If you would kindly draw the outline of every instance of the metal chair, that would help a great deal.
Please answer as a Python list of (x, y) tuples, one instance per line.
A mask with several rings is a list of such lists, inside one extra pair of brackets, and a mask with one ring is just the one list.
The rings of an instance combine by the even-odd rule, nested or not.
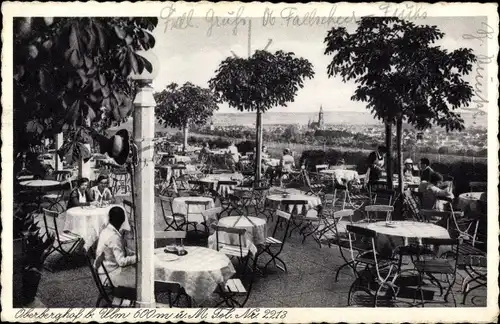
[[(270, 263), (273, 262), (275, 266), (285, 272), (287, 272), (287, 268), (285, 262), (279, 257), (283, 249), (288, 233), (291, 218), (291, 214), (280, 210), (276, 210), (276, 216), (280, 219), (286, 224), (284, 231), (283, 231), (281, 240), (276, 237), (278, 232), (279, 223), (277, 221), (273, 231), (272, 236), (266, 238), (265, 242), (262, 246), (260, 251), (258, 251), (256, 257), (255, 255), (255, 260), (264, 253), (268, 254), (272, 258), (264, 265), (263, 271), (265, 272)], [(280, 262), (282, 266), (276, 264), (276, 260)]]
[[(393, 297), (397, 296), (399, 289), (394, 283), (397, 278), (396, 271), (392, 272), (397, 268), (397, 260), (385, 258), (381, 257), (375, 250), (375, 241), (376, 233), (369, 229), (363, 227), (351, 225), (346, 226), (348, 234), (351, 259), (349, 263), (354, 272), (356, 278), (349, 290), (348, 297), (348, 306), (352, 304), (352, 297), (355, 289), (359, 289), (369, 294), (373, 299), (373, 307), (377, 307), (379, 297), (383, 289), (387, 289), (385, 297), (389, 296)], [(366, 247), (359, 246), (359, 242), (367, 242)]]
[[(182, 214), (176, 213), (173, 212), (172, 203), (174, 198), (176, 197), (159, 196), (161, 209), (162, 209), (162, 215), (166, 225), (165, 231), (168, 231), (170, 229), (177, 231), (182, 229), (186, 222), (186, 216)], [(167, 213), (167, 208), (171, 209), (170, 210), (170, 214)]]
[[(369, 205), (364, 207), (367, 218), (365, 219), (369, 222), (381, 221), (385, 220), (386, 221), (391, 221), (392, 219), (392, 212), (394, 211), (394, 207), (389, 205), (390, 206), (384, 205)], [(380, 218), (379, 213), (385, 213), (385, 216), (381, 217)]]
[[(216, 239), (216, 247), (217, 251), (223, 253), (229, 257), (230, 259), (237, 258), (239, 265), (243, 271), (243, 274), (246, 268), (250, 251), (248, 246), (246, 246), (245, 237), (246, 230), (241, 228), (230, 228), (216, 225), (212, 228), (214, 228)], [(238, 240), (235, 242), (230, 238), (235, 235), (238, 235)], [(226, 233), (221, 239), (221, 233)]]
[[(413, 261), (414, 266), (419, 275), (419, 279), (417, 287), (417, 291), (420, 291), (421, 302), (416, 304), (424, 307), (425, 303), (428, 303), (432, 301), (425, 301), (423, 289), (424, 279), (428, 279), (432, 282), (437, 282), (441, 291), (442, 289), (441, 282), (436, 277), (436, 275), (445, 276), (448, 284), (448, 288), (444, 296), (444, 301), (448, 302), (448, 296), (451, 292), (455, 307), (457, 306), (453, 290), (453, 286), (456, 280), (459, 250), (459, 239), (453, 239), (423, 238), (421, 248), (425, 252), (421, 255), (417, 255), (417, 260)], [(440, 246), (452, 246), (452, 251), (447, 253), (447, 255), (452, 257), (450, 259), (439, 256), (436, 253), (430, 254), (429, 250), (437, 251)], [(433, 249), (430, 248), (431, 245)]]
[[(202, 211), (207, 209), (209, 208), (207, 208), (210, 203), (210, 201), (206, 200), (187, 200), (185, 201), (187, 208), (185, 219), (186, 229), (188, 232), (190, 224), (193, 228), (193, 230), (192, 231), (196, 233), (200, 232), (197, 227), (197, 224), (200, 224), (204, 226), (204, 234), (208, 235), (209, 231), (207, 221), (203, 216)], [(200, 221), (190, 221), (189, 216), (190, 218), (191, 208), (193, 206), (199, 206), (203, 210), (198, 214), (202, 216), (202, 220)], [(191, 216), (193, 215), (192, 213)]]
[[(64, 259), (68, 259), (76, 250), (83, 242), (83, 239), (78, 235), (69, 231), (60, 232), (57, 225), (57, 220), (60, 215), (60, 213), (51, 210), (43, 209), (43, 219), (45, 227), (46, 233), (50, 233), (54, 234), (55, 238), (55, 243), (51, 251), (48, 252), (47, 256), (51, 254), (56, 251), (59, 252)], [(69, 249), (65, 249), (66, 246), (69, 246)]]

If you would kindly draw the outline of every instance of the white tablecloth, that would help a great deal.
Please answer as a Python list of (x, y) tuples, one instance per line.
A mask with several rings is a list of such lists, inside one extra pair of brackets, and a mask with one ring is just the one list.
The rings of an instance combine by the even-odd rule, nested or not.
[(191, 162), (191, 158), (189, 156), (175, 155), (175, 159), (176, 163), (182, 162), (186, 163), (190, 163)]
[(186, 293), (198, 303), (200, 303), (209, 298), (215, 290), (218, 284), (224, 283), (236, 272), (229, 258), (224, 254), (214, 250), (202, 247), (196, 247), (185, 247), (188, 254), (173, 261), (162, 261), (163, 248), (155, 249), (155, 280), (159, 281), (172, 282), (177, 283), (185, 289)]
[(406, 244), (408, 244), (408, 239), (418, 239), (419, 241), (423, 238), (437, 238), (446, 239), (450, 238), (449, 234), (446, 228), (430, 223), (411, 221), (392, 221), (389, 226), (385, 221), (380, 222), (376, 222), (363, 224), (362, 222), (359, 226), (363, 226), (376, 232), (384, 235), (404, 238)]
[[(246, 230), (246, 237), (243, 243), (245, 247), (249, 247), (251, 252), (255, 254), (257, 251), (256, 245), (264, 244), (267, 234), (267, 229), (266, 220), (257, 217), (229, 216), (220, 219), (218, 223), (219, 226), (231, 228), (240, 228)], [(237, 234), (230, 235), (224, 232), (219, 232), (219, 242), (224, 244), (224, 242), (235, 245), (239, 245), (239, 238)], [(216, 235), (215, 233), (208, 238), (208, 246), (213, 249), (216, 249)]]
[(267, 159), (263, 159), (264, 164), (266, 164), (266, 165), (275, 167), (279, 165), (280, 164), (280, 160), (279, 159), (269, 158), (265, 158)]
[[(84, 239), (84, 247), (87, 249), (98, 240), (100, 232), (106, 227), (109, 222), (108, 214), (110, 209), (115, 206), (124, 208), (119, 205), (110, 205), (110, 206), (99, 208), (75, 207), (68, 209), (65, 213), (65, 217), (64, 230), (67, 230), (80, 236)], [(127, 216), (120, 230), (126, 231), (130, 231), (130, 226)]]
[(486, 201), (486, 193), (482, 192), (467, 192), (469, 193), (464, 193), (459, 195), (457, 205), (458, 208), (463, 211), (469, 209), (474, 212), (478, 210), (478, 201), (483, 200), (481, 201)]
[(185, 201), (205, 201), (209, 202), (206, 208), (202, 205), (191, 205), (189, 211), (189, 222), (194, 222), (201, 223), (205, 221), (201, 213), (203, 210), (213, 208), (215, 207), (214, 200), (208, 197), (176, 197), (172, 202), (172, 207), (173, 213), (177, 213), (187, 215), (187, 211), (188, 206)]
[[(220, 174), (211, 174), (206, 177), (199, 179), (199, 181), (212, 185), (214, 189), (216, 189), (219, 181), (236, 181), (238, 185), (243, 179), (243, 175), (239, 173), (224, 173)], [(218, 189), (218, 193), (224, 197), (233, 192), (235, 185), (221, 185)]]
[[(284, 201), (297, 200), (304, 200), (308, 202), (306, 211), (321, 205), (321, 200), (319, 197), (306, 195), (302, 194), (291, 194), (285, 197), (280, 194), (276, 195), (270, 195), (266, 197), (266, 202), (274, 208), (279, 208), (281, 203)], [(296, 206), (297, 214), (303, 214), (302, 206)], [(289, 211), (287, 212), (292, 212), (293, 206), (289, 206)]]
[(20, 185), (33, 188), (42, 189), (43, 189), (60, 185), (61, 183), (57, 181), (51, 180), (28, 180), (26, 181), (22, 181), (21, 180)]
[(353, 181), (357, 181), (359, 176), (357, 171), (353, 170), (339, 169), (326, 169), (328, 170), (323, 170), (319, 173), (324, 174), (331, 175), (334, 179), (340, 183), (348, 182)]

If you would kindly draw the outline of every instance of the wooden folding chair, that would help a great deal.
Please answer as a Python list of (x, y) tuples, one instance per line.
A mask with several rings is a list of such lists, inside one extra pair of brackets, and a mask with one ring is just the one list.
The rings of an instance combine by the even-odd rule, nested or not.
[[(243, 271), (243, 274), (246, 268), (250, 252), (249, 248), (246, 244), (245, 238), (246, 230), (241, 228), (231, 228), (215, 225), (214, 227), (216, 239), (216, 247), (218, 251), (227, 255), (230, 259), (237, 258), (239, 264)], [(237, 235), (239, 240), (233, 243), (231, 237)], [(225, 233), (224, 237), (223, 237), (221, 241), (221, 233)]]
[[(185, 219), (186, 229), (188, 232), (190, 224), (193, 228), (193, 230), (192, 231), (197, 233), (200, 232), (197, 227), (197, 223), (203, 225), (205, 230), (204, 234), (208, 235), (209, 231), (207, 221), (203, 216), (202, 211), (207, 209), (209, 208), (207, 208), (210, 203), (210, 201), (206, 200), (186, 200), (185, 202), (187, 207), (186, 215)], [(191, 207), (193, 206), (198, 206), (202, 209), (199, 214), (201, 215), (203, 219), (200, 223), (200, 221), (190, 221), (189, 216), (190, 218), (190, 214), (193, 215)]]
[[(382, 221), (391, 221), (392, 219), (392, 212), (394, 212), (394, 207), (389, 205), (369, 205), (364, 207), (367, 218), (365, 219), (369, 222)], [(379, 212), (380, 213), (385, 213), (385, 215), (380, 216)]]
[[(268, 254), (272, 258), (264, 265), (263, 271), (265, 272), (270, 263), (273, 262), (276, 267), (287, 273), (287, 268), (285, 262), (279, 257), (283, 249), (288, 233), (291, 218), (291, 214), (280, 210), (276, 210), (276, 215), (278, 218), (278, 220), (282, 220), (286, 225), (284, 231), (283, 231), (281, 240), (277, 238), (278, 228), (281, 222), (277, 221), (273, 231), (272, 236), (266, 238), (265, 242), (262, 246), (260, 250), (255, 257), (255, 261), (259, 256), (264, 253)], [(276, 261), (280, 262), (282, 266), (276, 263)]]
[[(166, 225), (165, 231), (168, 231), (170, 229), (177, 231), (182, 229), (186, 222), (186, 216), (182, 214), (176, 213), (173, 212), (172, 203), (174, 198), (176, 197), (159, 196), (161, 209), (162, 209), (162, 215)], [(171, 210), (169, 215), (167, 209)]]
[[(56, 251), (60, 253), (63, 258), (67, 260), (77, 249), (83, 242), (83, 239), (78, 235), (69, 231), (60, 232), (57, 224), (57, 220), (60, 215), (60, 213), (53, 211), (43, 209), (43, 219), (45, 227), (46, 233), (52, 233), (55, 237), (55, 241), (52, 250), (48, 252), (47, 256), (51, 254)], [(69, 248), (65, 249), (66, 246), (69, 246)]]

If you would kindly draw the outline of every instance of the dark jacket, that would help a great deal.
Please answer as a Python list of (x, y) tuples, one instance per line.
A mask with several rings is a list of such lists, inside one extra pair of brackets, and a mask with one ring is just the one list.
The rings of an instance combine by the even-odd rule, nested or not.
[(85, 192), (87, 203), (83, 204), (80, 203), (79, 200), (78, 188), (75, 188), (70, 194), (67, 206), (67, 209), (69, 209), (73, 207), (84, 206), (89, 205), (92, 200), (92, 198), (90, 193), (87, 189)]
[(423, 170), (422, 169), (421, 177), (421, 181), (425, 181), (430, 182), (430, 180), (431, 174), (435, 171), (430, 167)]

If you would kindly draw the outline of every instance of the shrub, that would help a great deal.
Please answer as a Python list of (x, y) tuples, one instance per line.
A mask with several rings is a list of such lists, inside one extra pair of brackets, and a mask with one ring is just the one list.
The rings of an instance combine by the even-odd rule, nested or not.
[(236, 145), (238, 149), (238, 152), (243, 155), (247, 153), (248, 152), (253, 152), (253, 151), (256, 146), (255, 142), (253, 141), (245, 140), (247, 141), (243, 141), (237, 144)]

